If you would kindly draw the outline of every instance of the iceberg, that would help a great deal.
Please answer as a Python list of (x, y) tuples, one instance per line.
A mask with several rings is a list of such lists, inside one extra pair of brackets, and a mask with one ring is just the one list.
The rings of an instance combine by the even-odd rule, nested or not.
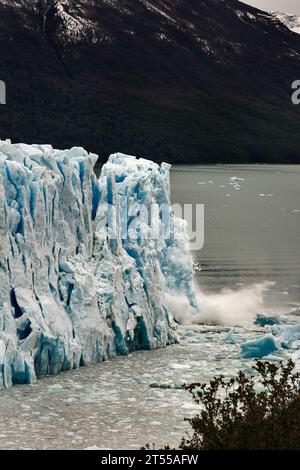
[[(112, 155), (102, 169), (99, 181), (93, 171), (98, 157), (78, 147), (67, 150), (57, 150), (48, 145), (12, 144), (9, 140), (0, 142), (0, 388), (7, 388), (14, 384), (33, 383), (40, 377), (103, 361), (118, 355), (126, 355), (134, 350), (160, 348), (177, 342), (176, 325), (165, 301), (166, 295), (184, 295), (193, 307), (196, 303), (192, 285), (193, 275), (193, 263), (189, 253), (185, 222), (173, 215), (170, 203), (169, 164), (158, 165), (152, 162), (119, 153)], [(144, 209), (151, 211), (153, 207), (158, 209), (150, 231)]]
[(281, 331), (279, 335), (279, 338), (281, 342), (281, 346), (285, 349), (300, 349), (300, 323), (297, 323), (297, 324), (285, 326)]
[(273, 335), (269, 334), (254, 340), (246, 342), (241, 344), (242, 354), (241, 354), (243, 358), (255, 358), (259, 359), (269, 355), (278, 349)]
[(282, 321), (279, 314), (270, 315), (258, 314), (254, 323), (254, 324), (262, 327), (269, 326), (277, 325), (281, 323), (282, 323)]
[(224, 341), (230, 344), (236, 344), (236, 340), (234, 332), (234, 329), (231, 329), (226, 335), (225, 333), (224, 340)]
[(290, 314), (296, 316), (300, 316), (300, 307), (297, 307), (293, 308), (290, 312)]
[(230, 178), (231, 183), (233, 183), (244, 182), (245, 180), (246, 179), (236, 176), (234, 176)]

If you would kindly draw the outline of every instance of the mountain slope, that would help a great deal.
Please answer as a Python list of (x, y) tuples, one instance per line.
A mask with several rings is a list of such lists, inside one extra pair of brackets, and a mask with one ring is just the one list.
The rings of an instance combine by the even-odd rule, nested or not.
[(28, 142), (49, 142), (60, 148), (79, 144), (106, 157), (109, 153), (119, 150), (174, 162), (300, 162), (299, 108), (291, 104), (291, 82), (300, 78), (300, 38), (273, 16), (235, 0), (70, 0), (60, 2), (48, 0), (0, 0), (0, 78), (7, 83), (7, 106), (0, 106), (0, 136)]

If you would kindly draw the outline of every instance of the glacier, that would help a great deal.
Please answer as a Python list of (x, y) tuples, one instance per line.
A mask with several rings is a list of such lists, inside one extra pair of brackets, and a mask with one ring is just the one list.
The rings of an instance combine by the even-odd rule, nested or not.
[[(185, 222), (175, 217), (171, 209), (170, 198), (169, 164), (158, 165), (150, 161), (118, 153), (111, 156), (102, 168), (100, 178), (96, 177), (94, 169), (98, 156), (78, 147), (67, 150), (56, 150), (50, 145), (13, 144), (7, 140), (0, 142), (0, 388), (8, 388), (14, 384), (33, 383), (40, 377), (103, 361), (118, 355), (127, 355), (134, 350), (160, 348), (177, 342), (176, 324), (165, 300), (167, 295), (184, 295), (192, 306), (196, 305), (193, 283), (193, 264), (190, 256)], [(153, 207), (158, 208), (153, 232), (149, 228), (143, 209), (151, 211)], [(169, 215), (167, 227), (163, 216), (165, 212)]]

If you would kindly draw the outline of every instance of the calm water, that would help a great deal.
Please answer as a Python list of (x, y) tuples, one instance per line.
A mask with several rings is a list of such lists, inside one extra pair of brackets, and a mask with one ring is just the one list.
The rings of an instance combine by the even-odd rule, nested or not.
[[(187, 392), (179, 388), (178, 384), (201, 380), (205, 381), (217, 374), (232, 376), (241, 368), (251, 368), (251, 361), (240, 358), (240, 344), (245, 340), (264, 334), (262, 328), (252, 326), (234, 328), (235, 343), (226, 341), (229, 327), (190, 326), (179, 328), (180, 344), (161, 350), (134, 353), (127, 358), (119, 357), (105, 363), (46, 378), (31, 386), (16, 386), (0, 393), (0, 449), (82, 449), (90, 447), (121, 449), (137, 449), (149, 442), (162, 446), (166, 444), (177, 445), (185, 429), (184, 418), (196, 414), (195, 406)], [(172, 172), (172, 201), (182, 203), (204, 203), (206, 212), (205, 221), (205, 249), (193, 254), (203, 270), (197, 276), (197, 281), (203, 290), (213, 295), (225, 287), (234, 289), (266, 281), (276, 282), (268, 296), (267, 303), (282, 312), (300, 304), (300, 184), (300, 168), (283, 166), (214, 166), (210, 167), (175, 167)], [(233, 175), (242, 178), (237, 189), (228, 183)], [(300, 349), (288, 353), (300, 364)], [(278, 360), (286, 358), (287, 352), (277, 351)]]
[[(206, 292), (217, 292), (226, 286), (235, 289), (241, 286), (268, 281), (276, 283), (268, 295), (268, 304), (273, 308), (280, 310), (289, 310), (294, 306), (300, 304), (300, 166), (273, 165), (259, 166), (219, 165), (221, 166), (182, 166), (174, 167), (171, 175), (172, 203), (200, 203), (205, 205), (205, 245), (201, 251), (193, 253), (195, 259), (202, 267), (201, 273), (197, 276), (199, 284)], [(239, 190), (230, 184), (231, 178), (236, 176), (244, 180), (239, 182)]]

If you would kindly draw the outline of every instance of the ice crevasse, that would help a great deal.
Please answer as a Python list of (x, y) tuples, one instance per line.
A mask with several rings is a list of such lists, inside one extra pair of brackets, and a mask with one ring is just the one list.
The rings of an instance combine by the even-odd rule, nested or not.
[[(170, 206), (169, 183), (169, 164), (158, 165), (150, 161), (115, 153), (102, 168), (99, 181), (93, 171), (98, 157), (79, 148), (61, 151), (46, 145), (13, 144), (9, 141), (0, 141), (0, 388), (6, 388), (16, 383), (32, 383), (39, 377), (106, 360), (118, 354), (125, 355), (134, 350), (160, 348), (177, 341), (175, 323), (165, 301), (165, 294), (186, 295), (192, 305), (195, 301), (192, 284), (192, 260), (188, 253), (185, 223), (173, 215)], [(141, 207), (154, 206), (170, 207), (170, 238), (138, 236), (147, 230), (147, 225), (141, 214)], [(112, 223), (114, 212), (128, 211), (127, 223), (134, 226), (135, 237), (111, 236), (112, 225), (119, 235), (124, 228), (117, 216)], [(158, 230), (164, 230), (160, 214), (158, 218)], [(175, 232), (181, 233), (182, 237), (174, 237)]]

